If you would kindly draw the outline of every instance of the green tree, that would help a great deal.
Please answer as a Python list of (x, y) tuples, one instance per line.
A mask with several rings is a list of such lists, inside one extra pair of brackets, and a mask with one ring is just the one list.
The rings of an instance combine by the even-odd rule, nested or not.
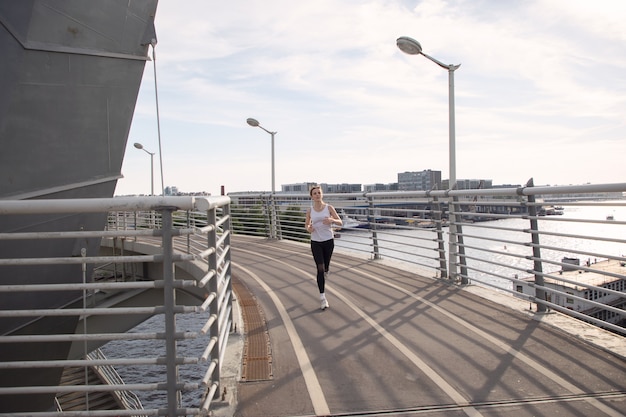
[(269, 236), (269, 223), (268, 218), (261, 205), (251, 206), (235, 205), (231, 205), (232, 227), (233, 233), (238, 234), (260, 236)]
[(290, 206), (285, 210), (280, 212), (279, 217), (280, 226), (281, 228), (282, 238), (302, 242), (309, 242), (309, 237), (304, 228), (304, 224), (306, 217), (306, 215), (299, 206)]

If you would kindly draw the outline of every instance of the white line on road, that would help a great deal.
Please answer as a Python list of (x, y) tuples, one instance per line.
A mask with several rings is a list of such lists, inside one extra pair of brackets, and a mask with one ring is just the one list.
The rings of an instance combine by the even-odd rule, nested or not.
[[(437, 311), (516, 358), (573, 394), (584, 396), (584, 392), (575, 385), (548, 369), (537, 361), (506, 343), (489, 334), (463, 319), (411, 292), (400, 286), (363, 271), (353, 269), (352, 266), (335, 260), (332, 264), (349, 269), (363, 276), (397, 290)], [(431, 378), (446, 393), (461, 406), (468, 404), (467, 400), (426, 364), (421, 361), (414, 353), (383, 328), (373, 319), (366, 314), (344, 296), (340, 294), (327, 284), (326, 288), (336, 296), (340, 298), (374, 327), (380, 333), (399, 349), (403, 354)], [(615, 417), (623, 417), (622, 413), (594, 398), (585, 397), (585, 401), (608, 416)], [(473, 417), (481, 415), (476, 409), (464, 407), (465, 412)], [(297, 254), (301, 252), (280, 248), (275, 248), (280, 251)], [(299, 271), (301, 270), (287, 263), (273, 259)]]
[[(566, 389), (573, 394), (583, 396), (584, 400), (607, 415), (613, 417), (623, 417), (623, 414), (602, 403), (596, 398), (585, 397), (585, 392), (576, 386), (545, 367), (535, 360), (506, 343), (480, 329), (476, 326), (457, 316), (433, 303), (426, 300), (405, 289), (398, 285), (391, 283), (371, 274), (361, 271), (356, 271), (352, 270), (370, 279), (375, 280), (405, 294), (410, 297), (426, 305), (479, 336), (516, 358), (562, 387)], [(350, 269), (350, 265), (335, 262), (335, 265), (340, 265)]]
[[(303, 344), (284, 306), (274, 291), (257, 275), (248, 269), (238, 264), (233, 264), (238, 268), (242, 270), (253, 278), (267, 293), (271, 298), (275, 305), (280, 315), (293, 347), (307, 387), (313, 406), (315, 412), (317, 416), (325, 416), (330, 414), (330, 410), (327, 403), (320, 384)], [(264, 256), (257, 253), (254, 255)], [(245, 250), (237, 249), (241, 251)]]
[[(463, 407), (463, 411), (470, 417), (482, 417), (482, 414), (472, 407), (466, 399), (446, 381), (416, 355), (405, 345), (387, 331), (363, 311), (345, 297), (332, 289), (330, 285), (326, 285), (326, 290), (332, 293), (343, 301), (384, 337), (423, 372), (452, 399), (459, 405)], [(306, 375), (305, 371), (310, 372), (309, 377), (315, 380), (310, 382), (313, 384), (313, 392), (309, 387), (309, 392), (315, 408), (316, 401), (321, 399), (314, 399), (313, 395), (316, 394), (320, 395), (327, 410), (329, 410), (320, 387), (316, 375), (313, 370), (307, 356), (303, 346), (291, 321), (286, 310), (276, 295), (269, 287), (250, 271), (240, 266), (238, 266), (254, 277), (271, 296), (278, 309), (289, 333), (289, 328), (291, 328), (297, 341), (292, 338), (292, 342), (295, 350), (297, 344), (299, 348), (303, 349), (302, 353), (306, 358), (305, 367), (300, 363), (306, 382)], [(286, 262), (259, 253), (238, 248), (237, 250), (269, 259), (286, 266), (297, 271), (304, 276), (315, 279), (312, 275)], [(315, 414), (320, 415), (317, 409)], [(319, 389), (319, 394), (314, 390)], [(290, 252), (281, 248), (280, 250)]]

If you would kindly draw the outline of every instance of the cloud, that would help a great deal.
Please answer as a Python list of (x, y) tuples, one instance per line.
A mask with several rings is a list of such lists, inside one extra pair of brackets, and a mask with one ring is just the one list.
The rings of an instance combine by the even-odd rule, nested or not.
[[(626, 8), (622, 1), (532, 1), (354, 0), (305, 2), (236, 0), (230, 3), (160, 0), (156, 21), (159, 43), (156, 50), (164, 166), (166, 185), (177, 185), (181, 190), (217, 192), (223, 183), (229, 191), (270, 190), (270, 136), (245, 124), (246, 117), (256, 117), (265, 128), (276, 131), (276, 184), (310, 181), (371, 183), (396, 181), (398, 172), (432, 169), (448, 173), (448, 73), (424, 57), (404, 55), (394, 44), (398, 36), (410, 36), (421, 42), (424, 52), (447, 64), (462, 64), (455, 73), (457, 178), (490, 178), (496, 183), (523, 183), (532, 175), (541, 183), (620, 182), (626, 175), (621, 159), (626, 150), (623, 116), (626, 112), (626, 32), (623, 28)], [(133, 138), (141, 137), (146, 147), (157, 149), (152, 61), (147, 65), (123, 171), (126, 177), (118, 183), (118, 194), (140, 192), (146, 187), (145, 156), (132, 149)]]

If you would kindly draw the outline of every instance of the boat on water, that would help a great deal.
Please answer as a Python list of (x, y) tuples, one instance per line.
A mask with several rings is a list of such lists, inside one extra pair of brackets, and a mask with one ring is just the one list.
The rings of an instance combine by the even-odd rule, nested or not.
[[(562, 307), (576, 311), (594, 318), (614, 324), (623, 326), (626, 321), (622, 316), (612, 311), (601, 308), (586, 301), (590, 300), (608, 305), (623, 310), (626, 306), (626, 300), (615, 293), (626, 286), (626, 281), (622, 275), (626, 262), (614, 259), (604, 259), (600, 260), (589, 258), (581, 262), (581, 258), (571, 257), (563, 257), (561, 261), (562, 267), (552, 278), (548, 275), (544, 278), (545, 286), (576, 297), (564, 297), (558, 294), (550, 295), (548, 300)], [(518, 283), (512, 283), (516, 291), (528, 294), (534, 294), (535, 276), (525, 277)], [(602, 292), (598, 287), (605, 288), (614, 292)]]
[(339, 215), (343, 222), (342, 226), (337, 229), (340, 230), (345, 230), (363, 228), (367, 228), (369, 223), (360, 221), (353, 217), (348, 216), (343, 210), (339, 214)]
[(541, 207), (538, 211), (538, 215), (540, 216), (553, 215), (563, 215), (564, 211), (563, 207), (559, 206), (544, 206), (546, 207)]
[[(9, 200), (85, 198), (104, 198), (113, 197), (121, 169), (134, 110), (150, 46), (156, 43), (154, 24), (157, 0), (115, 0), (92, 2), (77, 0), (42, 0), (18, 1), (2, 0), (0, 4), (0, 50), (2, 58), (0, 71), (0, 199)], [(106, 214), (63, 214), (52, 215), (24, 215), (0, 216), (0, 232), (44, 232), (48, 231), (105, 230)], [(65, 239), (0, 241), (0, 258), (17, 258), (26, 254), (41, 258), (78, 256), (84, 247), (88, 256), (96, 255), (100, 245), (99, 239)], [(0, 285), (59, 284), (82, 282), (81, 265), (45, 265), (24, 267), (0, 266)], [(0, 335), (62, 333), (74, 333), (79, 317), (32, 318), (0, 318)], [(0, 293), (0, 305), (6, 309), (40, 309), (63, 308), (81, 297), (76, 291)], [(0, 344), (0, 356), (3, 361), (47, 361), (67, 358), (71, 349), (69, 342), (51, 342), (42, 347), (42, 343)], [(62, 368), (0, 369), (0, 387), (58, 385)], [(33, 393), (26, 398), (20, 395), (2, 396), (0, 403), (0, 412), (47, 411), (53, 408), (54, 395)]]

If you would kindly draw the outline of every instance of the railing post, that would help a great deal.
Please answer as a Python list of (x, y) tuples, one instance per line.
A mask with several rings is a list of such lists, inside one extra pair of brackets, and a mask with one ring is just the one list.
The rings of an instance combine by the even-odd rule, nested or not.
[[(195, 218), (194, 218), (192, 223), (192, 213), (191, 209), (186, 211), (186, 216), (187, 228), (195, 227)], [(187, 235), (186, 240), (186, 250), (188, 254), (191, 253), (191, 235)]]
[[(226, 234), (224, 241), (224, 247), (227, 251), (226, 256), (223, 262), (226, 268), (223, 276), (227, 277), (228, 293), (232, 295), (228, 301), (232, 306), (233, 298), (231, 272), (231, 250), (232, 222), (231, 205), (227, 204), (222, 207), (222, 216), (226, 219), (222, 225), (222, 232)], [(231, 331), (234, 324), (232, 307), (230, 309), (229, 321), (231, 324)]]
[(443, 236), (441, 204), (439, 201), (438, 197), (434, 196), (433, 200), (436, 206), (436, 210), (433, 211), (434, 218), (436, 222), (437, 237), (438, 247), (438, 255), (440, 267), (440, 275), (442, 278), (447, 276), (447, 265), (445, 253), (445, 248)]
[[(88, 282), (87, 275), (87, 263), (83, 262), (81, 265), (82, 279), (82, 283), (85, 284)], [(85, 310), (88, 308), (87, 301), (88, 294), (87, 289), (82, 289), (82, 306)], [(84, 384), (89, 386), (89, 366), (85, 365), (83, 369), (84, 375)], [(83, 342), (83, 350), (82, 354), (85, 359), (89, 358), (88, 357), (89, 351), (88, 343), (86, 339)], [(86, 314), (83, 319), (83, 335), (88, 335), (88, 317)], [(86, 410), (89, 410), (90, 393), (85, 391), (85, 404)], [(87, 248), (83, 247), (81, 250), (81, 257), (84, 259), (87, 255)]]
[[(455, 240), (457, 245), (456, 249), (458, 252), (458, 258), (460, 266), (460, 278), (461, 284), (468, 284), (466, 260), (465, 255), (463, 235), (461, 221), (462, 217), (454, 215), (454, 218), (459, 220), (455, 227)], [(454, 196), (453, 201), (455, 204), (452, 209), (457, 211), (457, 206), (460, 210), (460, 206), (457, 204), (459, 200), (458, 196)]]
[(162, 225), (163, 270), (164, 289), (165, 327), (166, 370), (167, 404), (168, 416), (173, 417), (177, 415), (177, 411), (180, 401), (179, 391), (177, 390), (178, 376), (178, 367), (176, 363), (177, 351), (176, 340), (175, 336), (176, 330), (176, 319), (174, 310), (176, 302), (175, 298), (174, 277), (173, 248), (173, 228), (172, 213), (175, 208), (169, 207), (161, 207)]
[(281, 239), (282, 237), (281, 229), (280, 224), (277, 207), (275, 195), (273, 193), (270, 199), (271, 211), (271, 239)]
[[(537, 208), (534, 204), (536, 200), (534, 195), (528, 195), (530, 221), (531, 239), (533, 246), (533, 252), (534, 264), (533, 268), (535, 280), (535, 284), (544, 287), (544, 281), (541, 258), (540, 243), (538, 231)], [(545, 290), (539, 288), (535, 288), (535, 298), (538, 300), (546, 300), (546, 294)], [(544, 304), (537, 302), (537, 312), (546, 312), (547, 308)], [(534, 187), (534, 180), (531, 178), (526, 185), (528, 187)]]
[(267, 223), (266, 236), (270, 239), (274, 239), (274, 229), (272, 199), (273, 201), (273, 196), (270, 194), (269, 196), (262, 198), (264, 206), (265, 218)]
[[(219, 290), (219, 276), (217, 262), (218, 262), (217, 243), (217, 227), (215, 227), (207, 233), (207, 248), (215, 248), (208, 256), (208, 271), (215, 271), (215, 275), (209, 281), (207, 286), (209, 294), (216, 294), (209, 307), (209, 313), (218, 317), (220, 312), (219, 303), (220, 301), (218, 292)], [(219, 327), (220, 323), (218, 319), (214, 320), (209, 329), (209, 338), (219, 338), (220, 332)], [(217, 208), (213, 207), (207, 211), (207, 224), (216, 226), (217, 222), (216, 209)], [(220, 367), (218, 364), (213, 371), (211, 380), (219, 386), (220, 380)], [(220, 344), (216, 343), (213, 348), (213, 352), (209, 353), (211, 358), (220, 358)], [(219, 389), (215, 389), (215, 395), (219, 396)]]
[(372, 234), (373, 250), (373, 259), (377, 260), (381, 258), (380, 255), (377, 236), (376, 226), (375, 219), (372, 214), (374, 209), (373, 199), (368, 195), (368, 223)]
[(456, 271), (455, 257), (453, 256), (454, 250), (454, 239), (456, 235), (455, 232), (455, 227), (456, 221), (454, 215), (451, 213), (454, 211), (453, 202), (452, 198), (448, 197), (447, 215), (448, 213), (448, 263), (447, 274), (446, 278), (450, 280), (454, 279), (455, 269)]

